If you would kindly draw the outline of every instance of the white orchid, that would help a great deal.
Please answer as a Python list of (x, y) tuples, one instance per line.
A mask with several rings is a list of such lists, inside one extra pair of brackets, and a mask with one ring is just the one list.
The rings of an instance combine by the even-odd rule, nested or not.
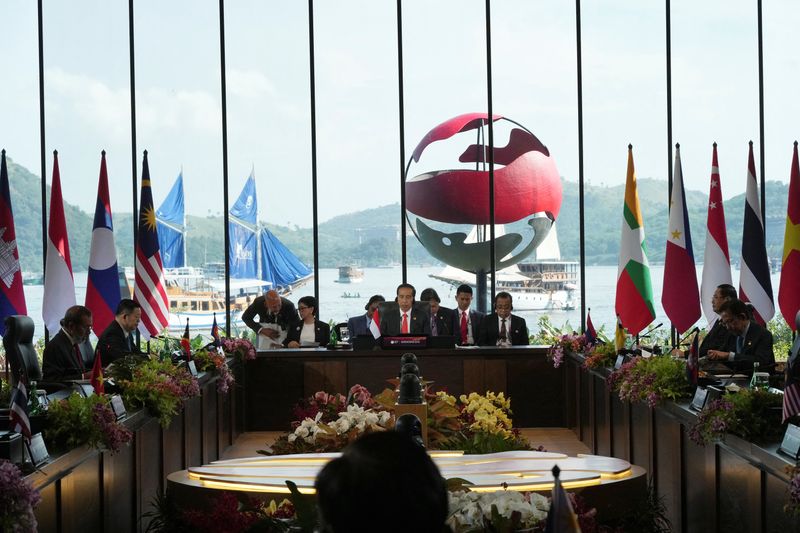
[(493, 504), (500, 515), (508, 517), (515, 511), (520, 513), (521, 525), (531, 527), (546, 519), (549, 508), (549, 500), (545, 497), (536, 493), (525, 494), (514, 491), (498, 491), (490, 493), (482, 493), (458, 491), (449, 493), (449, 504), (451, 515), (447, 523), (456, 531), (482, 526), (484, 517), (491, 518), (491, 511)]

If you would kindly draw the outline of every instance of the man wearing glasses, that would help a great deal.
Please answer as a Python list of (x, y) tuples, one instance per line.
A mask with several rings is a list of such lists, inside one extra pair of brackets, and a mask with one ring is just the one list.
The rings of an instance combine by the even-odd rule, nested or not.
[(738, 367), (751, 368), (754, 362), (758, 362), (761, 366), (772, 367), (775, 362), (773, 350), (773, 337), (769, 331), (750, 318), (746, 304), (742, 300), (734, 299), (723, 304), (720, 309), (720, 320), (725, 326), (730, 334), (727, 346), (722, 350), (708, 350), (707, 357), (713, 360), (737, 364)]
[(513, 309), (512, 296), (506, 292), (499, 292), (495, 298), (495, 312), (485, 317), (482, 323), (479, 338), (479, 346), (496, 346), (529, 345), (529, 340), (528, 332), (525, 320), (521, 317), (510, 314)]
[(64, 317), (61, 321), (61, 329), (49, 342), (45, 348), (43, 355), (43, 380), (53, 382), (85, 379), (91, 374), (91, 368), (86, 368), (83, 361), (80, 347), (88, 338), (93, 323), (91, 311), (86, 306), (76, 305), (67, 309)]

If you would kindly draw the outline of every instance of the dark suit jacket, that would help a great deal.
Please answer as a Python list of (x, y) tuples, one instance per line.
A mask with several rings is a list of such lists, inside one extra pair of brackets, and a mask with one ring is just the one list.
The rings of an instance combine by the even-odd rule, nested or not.
[[(282, 305), (280, 310), (277, 315), (272, 315), (267, 308), (266, 303), (266, 299), (263, 295), (256, 298), (248, 308), (242, 313), (242, 319), (245, 324), (257, 333), (261, 328), (260, 323), (276, 323), (285, 329), (298, 319), (297, 313), (294, 304), (285, 298), (281, 297)], [(257, 321), (254, 317), (258, 317)]]
[(89, 368), (83, 368), (79, 365), (75, 347), (62, 329), (59, 332), (50, 340), (45, 348), (43, 356), (43, 381), (49, 381), (53, 382), (82, 379), (82, 373), (92, 370)]
[[(708, 350), (727, 350), (728, 348), (730, 334), (725, 326), (721, 322), (718, 318), (711, 329), (704, 338), (699, 347), (698, 352), (699, 357), (706, 357)], [(734, 340), (734, 348), (735, 346), (735, 338)]]
[[(475, 344), (478, 344), (480, 331), (482, 322), (485, 318), (484, 314), (475, 310), (469, 309), (469, 318), (472, 325), (473, 337)], [(451, 311), (451, 334), (456, 336), (458, 340), (458, 344), (461, 344), (461, 325), (460, 327), (461, 314), (460, 310), (457, 308)]]
[[(750, 321), (750, 325), (745, 337), (743, 350), (740, 352), (736, 352), (736, 336), (731, 333), (726, 350), (730, 352), (735, 352), (734, 361), (736, 369), (752, 369), (752, 362), (758, 362), (762, 367), (765, 365), (774, 365), (773, 340), (772, 334), (765, 328), (754, 321)], [(762, 370), (765, 371), (774, 371), (773, 367), (771, 366)]]
[[(315, 322), (315, 342), (319, 343), (320, 346), (326, 346), (329, 344), (330, 336), (330, 327), (327, 323), (317, 320)], [(287, 346), (292, 341), (300, 342), (300, 337), (303, 325), (302, 321), (298, 320), (290, 325), (287, 331), (287, 336), (282, 345)]]
[[(349, 318), (347, 324), (348, 330), (350, 334), (351, 338), (361, 335), (366, 335), (370, 334), (367, 325), (367, 314), (365, 314)], [(368, 318), (371, 320), (371, 317)]]
[[(429, 314), (416, 307), (412, 307), (409, 318), (409, 334), (430, 335), (430, 321)], [(390, 336), (399, 335), (401, 330), (401, 312), (391, 311), (381, 316), (380, 328), (382, 336)]]
[[(447, 336), (454, 335), (452, 328), (452, 310), (448, 308), (440, 306), (436, 314), (433, 318), (435, 319), (437, 331), (437, 336)], [(430, 331), (433, 331), (432, 327)]]
[(102, 333), (99, 338), (96, 347), (96, 351), (100, 355), (103, 366), (106, 366), (127, 355), (133, 353), (137, 354), (141, 353), (133, 338), (127, 335), (117, 321), (113, 320)]
[[(499, 335), (499, 331), (498, 316), (495, 312), (484, 317), (481, 326), (478, 344), (482, 346), (496, 346)], [(507, 332), (512, 345), (529, 345), (529, 339), (528, 332), (525, 320), (518, 316), (512, 314), (510, 317), (510, 322), (507, 326)]]

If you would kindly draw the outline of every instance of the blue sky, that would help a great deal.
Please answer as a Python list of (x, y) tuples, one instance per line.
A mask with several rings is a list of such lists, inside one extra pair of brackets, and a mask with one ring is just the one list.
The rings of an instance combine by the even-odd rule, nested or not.
[[(398, 99), (395, 1), (320, 0), (315, 3), (317, 131), (320, 220), (358, 209), (395, 202), (399, 197)], [(306, 2), (239, 0), (226, 5), (230, 203), (253, 167), (256, 171), (262, 220), (308, 226), (311, 222), (311, 154)], [(222, 213), (222, 164), (218, 18), (217, 0), (135, 1), (138, 156), (148, 148), (156, 202), (163, 199), (182, 165), (190, 214)], [(45, 2), (45, 59), (48, 180), (53, 148), (58, 148), (65, 199), (90, 211), (94, 206), (100, 149), (107, 150), (114, 211), (131, 211), (131, 183), (127, 0), (54, 0)], [(748, 140), (753, 139), (759, 157), (756, 4), (755, 0), (672, 1), (673, 83), (673, 142), (680, 142), (686, 188), (707, 191), (712, 142), (718, 141), (724, 197), (744, 192)], [(624, 182), (627, 144), (632, 142), (639, 177), (667, 178), (664, 2), (583, 1), (583, 47), (585, 174), (589, 183), (614, 185)], [(507, 0), (492, 3), (494, 110), (526, 125), (549, 147), (563, 177), (578, 180), (574, 2)], [(429, 129), (454, 115), (486, 109), (484, 3), (478, 0), (416, 1), (403, 2), (406, 133), (406, 156)], [(0, 7), (0, 55), (4, 60), (0, 99), (5, 105), (0, 118), (0, 142), (11, 158), (39, 174), (39, 132), (36, 4), (27, 0), (5, 0)], [(793, 141), (799, 136), (800, 106), (797, 101), (800, 2), (774, 0), (764, 3), (766, 178), (787, 181)]]

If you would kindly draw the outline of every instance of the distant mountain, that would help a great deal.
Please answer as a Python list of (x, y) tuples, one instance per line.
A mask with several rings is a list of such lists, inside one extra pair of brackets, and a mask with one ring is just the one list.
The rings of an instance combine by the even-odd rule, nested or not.
[[(368, 267), (401, 263), (401, 247), (397, 235), (400, 224), (400, 206), (396, 203), (338, 216), (320, 224), (318, 230), (320, 267), (354, 264)], [(588, 185), (585, 191), (586, 264), (617, 264), (624, 185), (610, 187)], [(39, 177), (9, 159), (9, 176), (17, 237), (23, 272), (42, 272), (41, 182)], [(666, 181), (640, 177), (638, 184), (650, 262), (663, 262), (668, 218)], [(224, 230), (222, 217), (201, 217), (189, 215), (187, 219), (187, 252), (189, 263), (195, 265), (224, 261)], [(769, 180), (767, 184), (767, 246), (770, 257), (781, 258), (789, 185)], [(578, 184), (563, 180), (564, 192), (558, 227), (562, 256), (566, 259), (578, 259), (579, 253)], [(65, 202), (65, 213), (69, 234), (71, 258), (75, 272), (88, 269), (92, 216)], [(696, 261), (702, 261), (705, 236), (707, 192), (686, 190)], [(312, 229), (265, 224), (273, 233), (306, 264), (312, 264)], [(133, 230), (131, 213), (114, 211), (115, 238), (119, 263), (124, 266), (132, 266), (134, 254), (132, 240)], [(744, 194), (724, 202), (731, 258), (735, 262), (740, 256)], [(437, 264), (410, 233), (406, 243), (409, 264)], [(48, 186), (46, 191), (48, 204), (50, 191)]]

